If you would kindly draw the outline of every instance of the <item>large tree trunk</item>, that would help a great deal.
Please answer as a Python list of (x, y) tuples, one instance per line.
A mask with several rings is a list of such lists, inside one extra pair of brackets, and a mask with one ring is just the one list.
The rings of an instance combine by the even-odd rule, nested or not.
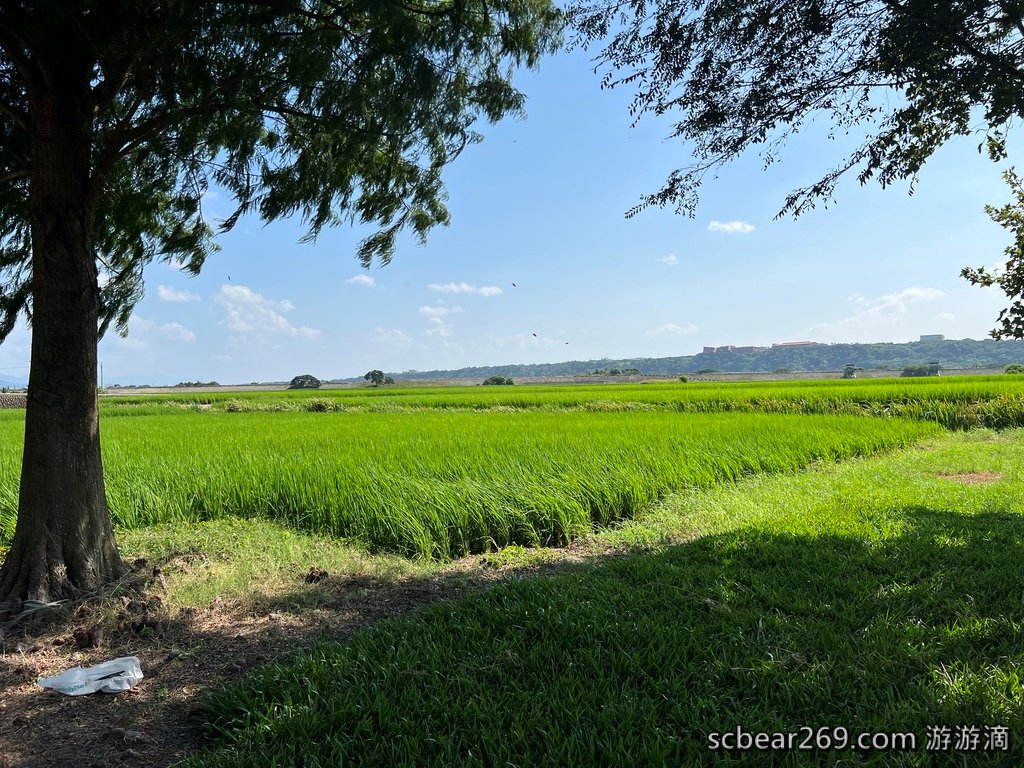
[(30, 195), (29, 200), (32, 234), (32, 353), (17, 526), (11, 548), (0, 572), (0, 601), (11, 599), (55, 600), (94, 591), (121, 573), (122, 568), (106, 504), (100, 448), (97, 390), (97, 352), (98, 286), (92, 239), (96, 208), (90, 186), (92, 139), (92, 118), (89, 94), (91, 69), (86, 62), (64, 61), (50, 67), (41, 64), (42, 77), (29, 94), (32, 138)]

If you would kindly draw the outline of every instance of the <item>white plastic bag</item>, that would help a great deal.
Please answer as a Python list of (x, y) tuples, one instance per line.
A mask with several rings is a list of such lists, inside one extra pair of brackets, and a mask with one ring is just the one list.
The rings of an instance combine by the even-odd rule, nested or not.
[(137, 656), (119, 658), (90, 667), (74, 667), (52, 677), (40, 679), (38, 683), (41, 687), (51, 689), (72, 696), (91, 694), (99, 691), (113, 693), (117, 693), (131, 688), (144, 678)]

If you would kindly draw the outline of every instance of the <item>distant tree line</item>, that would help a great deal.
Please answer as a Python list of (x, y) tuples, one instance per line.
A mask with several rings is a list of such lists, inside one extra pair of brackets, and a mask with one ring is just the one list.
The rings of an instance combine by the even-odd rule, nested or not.
[(288, 389), (318, 389), (321, 385), (321, 381), (310, 374), (297, 375), (292, 379), (289, 385)]
[(632, 376), (641, 375), (641, 372), (638, 368), (632, 367), (620, 369), (619, 368), (603, 369), (597, 369), (585, 375), (600, 376), (621, 376), (619, 375)]
[(371, 386), (378, 387), (378, 386), (394, 384), (394, 380), (390, 375), (386, 375), (383, 371), (375, 369), (368, 372), (363, 376), (364, 380), (370, 382)]
[(917, 377), (936, 376), (940, 374), (940, 367), (936, 362), (924, 365), (916, 365), (906, 366), (901, 373), (901, 377)]
[(677, 376), (682, 373), (717, 372), (771, 372), (784, 368), (793, 371), (843, 371), (848, 363), (865, 370), (882, 369), (901, 371), (904, 367), (938, 361), (943, 369), (1001, 367), (1024, 359), (1024, 341), (987, 339), (979, 340), (964, 339), (924, 342), (863, 344), (823, 344), (795, 347), (784, 347), (752, 352), (727, 351), (675, 357), (586, 360), (527, 365), (481, 366), (451, 370), (409, 371), (393, 374), (394, 378), (424, 380), (461, 378), (482, 380), (493, 375), (505, 375), (517, 379), (534, 377), (612, 375), (612, 369), (626, 375)]

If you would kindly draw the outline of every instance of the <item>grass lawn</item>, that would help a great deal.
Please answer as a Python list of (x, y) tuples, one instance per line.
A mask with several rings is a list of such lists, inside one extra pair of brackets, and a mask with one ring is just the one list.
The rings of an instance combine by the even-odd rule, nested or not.
[[(257, 765), (666, 765), (1019, 765), (1024, 763), (1024, 461), (1024, 432), (978, 432), (939, 436), (898, 453), (673, 495), (646, 514), (585, 539), (581, 549), (596, 556), (557, 566), (558, 553), (512, 548), (490, 557), (494, 563), (522, 566), (552, 561), (542, 572), (361, 630), (344, 643), (325, 643), (279, 660), (208, 697), (201, 714), (211, 741), (192, 766)], [(775, 753), (709, 750), (712, 731), (797, 731), (801, 727), (844, 726), (852, 742), (862, 731), (914, 733), (917, 750), (833, 750)], [(925, 751), (928, 726), (1008, 726), (1009, 750), (997, 752)], [(168, 546), (138, 533), (125, 538), (127, 546)]]

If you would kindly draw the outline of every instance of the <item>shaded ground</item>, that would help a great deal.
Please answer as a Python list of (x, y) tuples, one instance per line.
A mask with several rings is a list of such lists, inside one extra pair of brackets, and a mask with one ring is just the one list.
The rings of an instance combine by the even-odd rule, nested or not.
[[(316, 571), (296, 572), (294, 592), (233, 604), (215, 599), (208, 607), (168, 611), (161, 596), (164, 573), (172, 573), (177, 563), (137, 563), (120, 596), (80, 606), (48, 627), (27, 627), (23, 634), (0, 636), (0, 768), (37, 768), (74, 765), (84, 768), (114, 766), (168, 766), (196, 750), (201, 736), (192, 715), (203, 694), (280, 655), (326, 638), (343, 639), (360, 627), (390, 617), (404, 615), (421, 606), (454, 598), (494, 583), (546, 571), (569, 568), (585, 559), (581, 549), (569, 548), (544, 565), (510, 566), (479, 555), (453, 564), (436, 575), (391, 581), (363, 576), (338, 577)], [(146, 679), (135, 689), (119, 694), (70, 697), (40, 688), (35, 681), (75, 666), (88, 666), (125, 655), (138, 656)]]
[[(275, 665), (221, 692), (202, 713), (214, 737), (190, 768), (247, 768), (258, 765), (301, 766), (419, 767), (710, 766), (801, 768), (923, 768), (1024, 765), (1024, 612), (1020, 560), (1024, 521), (1019, 509), (963, 512), (945, 504), (906, 504), (902, 497), (831, 505), (698, 538), (646, 554), (629, 554), (545, 577), (521, 579), (359, 634), (344, 644), (328, 644)], [(846, 729), (832, 747), (766, 751), (712, 746), (711, 735), (737, 731), (794, 733), (831, 727)], [(975, 725), (978, 745), (927, 748), (930, 730)], [(869, 746), (859, 735), (905, 733), (904, 747)], [(980, 738), (986, 727), (1002, 729), (1008, 739)]]

